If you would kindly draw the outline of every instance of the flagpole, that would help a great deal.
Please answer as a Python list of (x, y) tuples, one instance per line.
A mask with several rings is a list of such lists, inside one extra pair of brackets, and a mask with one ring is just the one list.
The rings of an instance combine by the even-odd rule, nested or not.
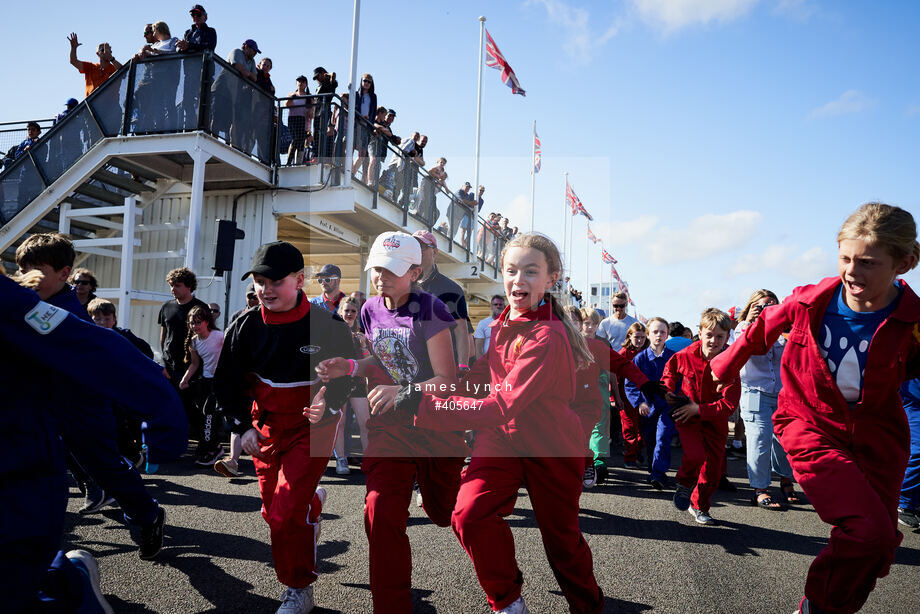
[(563, 208), (564, 212), (563, 246), (563, 257), (564, 261), (563, 266), (563, 272), (562, 277), (565, 278), (565, 271), (568, 266), (567, 238), (568, 218), (570, 217), (568, 209), (569, 209), (567, 199), (567, 190), (568, 184), (567, 179), (568, 173), (564, 172), (565, 183), (564, 202), (565, 203)]
[[(570, 262), (574, 257), (574, 247), (573, 242), (572, 235), (574, 224), (574, 216), (569, 212), (571, 218), (571, 222), (569, 226), (569, 238), (568, 243), (570, 255), (569, 253)], [(569, 273), (570, 279), (574, 271), (574, 267), (570, 264)]]
[(530, 232), (534, 232), (535, 200), (535, 180), (536, 170), (535, 166), (536, 144), (536, 122), (534, 119), (533, 124), (532, 146), (531, 167), (531, 171), (532, 179), (531, 183), (530, 216)]
[[(486, 20), (485, 16), (479, 16), (480, 28), (478, 67), (478, 76), (477, 99), (475, 152), (474, 159), (474, 193), (478, 203), (479, 185), (480, 138), (481, 118), (482, 84), (482, 79), (484, 60), (483, 56), (484, 24)], [(471, 253), (477, 254), (476, 237), (477, 233), (473, 232), (470, 239)], [(478, 210), (474, 215), (474, 219), (478, 219)]]
[(585, 242), (586, 252), (586, 261), (585, 278), (586, 282), (585, 289), (586, 296), (590, 296), (590, 292), (589, 267), (589, 261), (590, 249), (589, 242), (587, 241)]

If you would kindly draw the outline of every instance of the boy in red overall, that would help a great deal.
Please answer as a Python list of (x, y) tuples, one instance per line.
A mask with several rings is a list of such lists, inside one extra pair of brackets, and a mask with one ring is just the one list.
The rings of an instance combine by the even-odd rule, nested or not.
[(700, 324), (700, 340), (671, 357), (665, 367), (661, 381), (670, 392), (686, 396), (687, 403), (674, 409), (672, 416), (679, 432), (683, 449), (682, 462), (676, 476), (677, 485), (673, 501), (678, 510), (690, 512), (697, 523), (707, 525), (716, 524), (709, 513), (711, 497), (718, 485), (723, 471), (725, 442), (728, 434), (728, 418), (739, 405), (741, 390), (740, 380), (736, 377), (725, 387), (714, 382), (710, 372), (709, 361), (724, 350), (732, 324), (728, 315), (718, 309), (710, 308), (703, 312)]
[(768, 308), (725, 353), (712, 361), (712, 375), (722, 381), (734, 379), (752, 354), (765, 354), (784, 331), (790, 331), (780, 367), (783, 384), (774, 418), (774, 429), (789, 457), (793, 472), (821, 519), (834, 526), (828, 544), (810, 566), (800, 610), (803, 614), (848, 613), (859, 611), (879, 579), (887, 574), (902, 536), (897, 529), (898, 498), (909, 455), (910, 434), (899, 391), (902, 381), (920, 376), (920, 298), (898, 277), (915, 267), (920, 256), (915, 221), (908, 211), (880, 203), (867, 203), (849, 217), (838, 234), (838, 277), (796, 289), (781, 305)]
[[(281, 241), (262, 245), (254, 255), (251, 269), (243, 277), (244, 281), (251, 273), (262, 308), (247, 310), (229, 326), (215, 376), (215, 392), (222, 407), (238, 421), (235, 430), (242, 435), (242, 449), (252, 456), (259, 482), (263, 517), (271, 528), (272, 551), (277, 578), (286, 586), (278, 614), (306, 614), (314, 608), (313, 583), (316, 579), (316, 545), (320, 530), (319, 522), (326, 491), (316, 487), (329, 461), (339, 421), (337, 410), (344, 404), (353, 383), (350, 377), (334, 379), (317, 390), (318, 379), (314, 370), (321, 360), (334, 356), (353, 356), (353, 342), (347, 326), (336, 314), (312, 308), (302, 291), (304, 279), (302, 254), (293, 245)], [(311, 425), (305, 416), (309, 412)]]

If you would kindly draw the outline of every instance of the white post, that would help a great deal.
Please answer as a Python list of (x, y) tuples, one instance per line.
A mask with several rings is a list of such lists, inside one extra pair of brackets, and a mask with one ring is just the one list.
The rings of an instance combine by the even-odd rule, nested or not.
[(121, 325), (125, 328), (131, 328), (131, 295), (133, 280), (133, 258), (136, 217), (136, 196), (125, 197), (124, 204), (122, 239), (122, 249), (120, 265), (119, 302), (118, 308)]
[(203, 192), (206, 161), (212, 156), (199, 148), (189, 153), (193, 160), (193, 168), (188, 229), (186, 251), (186, 266), (193, 271), (197, 270), (198, 262), (200, 233), (203, 207)]
[(535, 153), (536, 143), (536, 122), (534, 119), (533, 124), (532, 145), (531, 168), (531, 173), (532, 177), (531, 186), (530, 211), (530, 231), (534, 232), (535, 201), (535, 180), (536, 170), (534, 165), (536, 152)]
[(71, 228), (71, 221), (69, 216), (71, 207), (70, 203), (62, 202), (59, 206), (59, 233), (69, 236)]
[[(474, 212), (473, 219), (478, 225), (479, 171), (480, 145), (481, 111), (482, 89), (482, 79), (484, 60), (483, 55), (484, 43), (484, 24), (487, 17), (479, 16), (480, 28), (480, 33), (478, 53), (478, 76), (477, 97), (475, 151), (474, 156), (474, 198), (477, 204), (476, 210)], [(476, 238), (478, 233), (471, 230), (470, 246), (471, 254), (475, 256), (477, 252)], [(471, 228), (476, 227), (472, 223)], [(482, 253), (485, 259), (486, 254)], [(485, 235), (483, 238), (485, 242)]]
[(570, 215), (567, 199), (567, 188), (568, 184), (567, 179), (568, 173), (564, 172), (565, 183), (564, 198), (564, 204), (563, 208), (564, 212), (563, 243), (563, 257), (564, 261), (563, 266), (563, 278), (564, 280), (566, 267), (568, 267), (567, 254), (567, 237), (568, 223)]
[(585, 274), (585, 289), (586, 294), (590, 295), (589, 267), (590, 245), (591, 244), (589, 241), (585, 241), (586, 256), (585, 265), (586, 263)]
[(345, 165), (343, 186), (347, 187), (351, 185), (352, 177), (354, 138), (355, 116), (356, 100), (355, 102), (356, 87), (359, 29), (360, 0), (354, 1), (351, 65), (351, 77), (349, 87), (349, 94), (345, 154)]

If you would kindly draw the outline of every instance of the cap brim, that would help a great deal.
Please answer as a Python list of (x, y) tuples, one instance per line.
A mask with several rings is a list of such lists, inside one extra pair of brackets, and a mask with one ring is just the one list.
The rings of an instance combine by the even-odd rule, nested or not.
[(391, 272), (396, 276), (401, 277), (407, 273), (411, 265), (403, 260), (392, 258), (385, 256), (370, 256), (364, 270), (367, 271), (375, 267), (379, 267), (384, 268)]
[(284, 272), (266, 265), (257, 265), (247, 272), (241, 277), (241, 281), (245, 281), (248, 276), (258, 274), (274, 281), (279, 280), (292, 273), (290, 272)]

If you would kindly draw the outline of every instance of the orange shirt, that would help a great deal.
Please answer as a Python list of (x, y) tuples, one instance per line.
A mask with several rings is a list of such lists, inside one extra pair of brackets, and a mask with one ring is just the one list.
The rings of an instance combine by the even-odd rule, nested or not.
[(98, 63), (85, 62), (81, 62), (82, 67), (78, 71), (85, 75), (85, 93), (87, 97), (98, 87), (108, 79), (117, 70), (113, 64), (108, 64), (106, 68), (102, 68)]

